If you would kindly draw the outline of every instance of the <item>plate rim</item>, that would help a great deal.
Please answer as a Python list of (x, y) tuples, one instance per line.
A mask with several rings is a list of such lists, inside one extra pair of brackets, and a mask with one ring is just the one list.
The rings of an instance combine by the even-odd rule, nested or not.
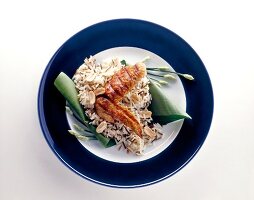
[[(120, 188), (130, 188), (141, 187), (153, 184), (161, 181), (173, 175), (179, 171), (183, 168), (190, 162), (200, 149), (204, 143), (211, 127), (212, 123), (214, 108), (214, 99), (212, 86), (210, 77), (205, 66), (200, 58), (193, 48), (183, 39), (175, 33), (168, 29), (158, 24), (151, 22), (143, 20), (137, 19), (121, 18), (123, 19), (116, 19), (108, 20), (94, 24), (83, 29), (72, 36), (66, 40), (54, 54), (47, 65), (43, 73), (39, 86), (37, 102), (37, 110), (39, 118), (40, 125), (45, 139), (47, 143), (58, 159), (66, 166), (80, 176), (86, 179), (101, 185)], [(46, 124), (45, 116), (43, 112), (44, 108), (43, 101), (44, 85), (46, 80), (46, 76), (50, 68), (53, 61), (58, 54), (64, 47), (65, 44), (74, 37), (75, 37), (83, 31), (89, 28), (91, 29), (96, 26), (100, 26), (101, 24), (115, 22), (117, 21), (126, 22), (134, 21), (140, 23), (144, 23), (149, 24), (152, 26), (160, 27), (170, 32), (178, 38), (187, 45), (200, 60), (204, 67), (203, 71), (206, 71), (208, 77), (207, 81), (208, 81), (211, 87), (210, 95), (212, 105), (211, 110), (211, 115), (210, 124), (208, 128), (207, 132), (203, 140), (193, 154), (177, 169), (171, 173), (156, 180), (140, 184), (125, 185), (111, 184), (93, 179), (81, 173), (74, 168), (70, 165), (60, 156), (56, 150), (52, 145), (52, 141), (47, 136), (50, 132)], [(187, 99), (187, 93), (186, 95), (186, 101)]]

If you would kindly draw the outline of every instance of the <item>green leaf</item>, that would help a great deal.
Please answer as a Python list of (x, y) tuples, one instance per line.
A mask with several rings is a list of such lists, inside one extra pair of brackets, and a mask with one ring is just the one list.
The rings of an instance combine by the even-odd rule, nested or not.
[(74, 114), (73, 116), (78, 118), (95, 136), (101, 143), (104, 147), (110, 147), (116, 144), (114, 140), (106, 137), (96, 132), (96, 128), (93, 125), (89, 124), (89, 120), (87, 116), (85, 115), (84, 111), (79, 102), (78, 98), (78, 94), (74, 83), (65, 73), (61, 72), (57, 77), (54, 82), (54, 84), (59, 91), (64, 97), (68, 103), (71, 110)]
[(85, 136), (89, 136), (89, 135), (93, 134), (86, 126), (85, 129), (80, 126), (77, 124), (73, 124), (73, 129), (79, 133), (80, 134)]
[(77, 91), (73, 82), (65, 73), (61, 72), (57, 77), (54, 82), (54, 84), (67, 101), (69, 104), (72, 111), (83, 121), (87, 121), (87, 117), (86, 117), (82, 108), (79, 102), (77, 95), (78, 95)]
[(182, 111), (177, 107), (164, 95), (159, 87), (152, 81), (150, 81), (150, 89), (149, 89), (152, 96), (152, 100), (151, 104), (149, 108), (152, 112), (152, 117), (154, 121), (162, 125), (181, 119), (187, 118), (191, 119), (191, 118), (187, 113)]
[(81, 134), (77, 132), (72, 130), (68, 130), (69, 133), (73, 135), (78, 139), (82, 141), (95, 140), (96, 139), (95, 136), (89, 136), (81, 135)]
[(87, 128), (93, 133), (94, 133), (95, 137), (100, 141), (103, 146), (107, 148), (115, 145), (116, 144), (115, 140), (108, 138), (99, 133), (96, 132), (96, 128), (91, 124), (87, 123), (89, 124), (86, 124)]
[(161, 73), (165, 72), (164, 73), (166, 72), (178, 75), (179, 76), (191, 81), (195, 79), (194, 78), (193, 76), (189, 74), (185, 74), (169, 70), (170, 69), (166, 66), (162, 66), (160, 67), (147, 67), (148, 74), (150, 74), (159, 76), (161, 75), (155, 74), (153, 73), (156, 72), (163, 72)]
[(65, 106), (66, 110), (66, 112), (70, 114), (71, 115), (73, 115), (73, 113), (69, 107), (70, 106)]
[(126, 60), (121, 60), (120, 63), (125, 66), (127, 66), (127, 64)]

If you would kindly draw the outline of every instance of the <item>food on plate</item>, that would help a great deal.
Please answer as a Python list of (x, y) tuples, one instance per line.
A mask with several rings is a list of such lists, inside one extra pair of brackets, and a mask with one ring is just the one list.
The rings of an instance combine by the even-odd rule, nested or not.
[[(118, 145), (136, 154), (142, 154), (145, 148), (145, 146), (150, 144), (155, 140), (162, 138), (162, 132), (159, 124), (154, 124), (152, 120), (152, 115), (148, 109), (151, 102), (151, 95), (149, 92), (149, 80), (146, 75), (146, 67), (144, 63), (139, 63), (130, 66), (126, 66), (121, 63), (118, 58), (113, 58), (107, 62), (97, 63), (95, 58), (91, 56), (90, 58), (86, 58), (81, 66), (77, 70), (73, 77), (73, 80), (77, 88), (79, 101), (84, 108), (86, 114), (91, 121), (90, 123), (95, 126), (99, 126), (102, 122), (106, 122), (103, 130), (101, 133), (106, 137), (114, 139)], [(154, 133), (152, 137), (144, 131), (144, 127), (149, 126)], [(94, 95), (88, 95), (92, 92), (96, 95), (96, 99), (94, 103)]]
[[(168, 81), (172, 74), (181, 76), (190, 80), (190, 75), (170, 71), (168, 67), (148, 67), (142, 62), (138, 62), (133, 65), (128, 64), (125, 60), (120, 61), (118, 58), (113, 58), (107, 61), (100, 63), (96, 62), (95, 57), (91, 56), (85, 59), (83, 64), (77, 69), (71, 81), (63, 72), (59, 74), (55, 81), (55, 86), (63, 95), (67, 101), (68, 108), (76, 119), (84, 125), (84, 129), (76, 126), (75, 130), (69, 130), (69, 132), (80, 140), (86, 141), (96, 139), (100, 141), (106, 148), (116, 144), (118, 149), (125, 148), (127, 152), (131, 152), (137, 155), (142, 155), (146, 147), (163, 136), (162, 129), (162, 125), (169, 123), (173, 121), (191, 117), (186, 113), (181, 111), (166, 98), (164, 94), (160, 91), (160, 87)], [(158, 79), (158, 77), (168, 78), (164, 80)], [(153, 95), (156, 101), (151, 100)], [(155, 121), (152, 119), (155, 115)], [(78, 105), (78, 101), (82, 108)]]
[(142, 63), (138, 63), (132, 66), (128, 66), (124, 67), (114, 74), (110, 80), (106, 83), (105, 88), (105, 95), (111, 99), (112, 101), (117, 102), (123, 99), (124, 96), (145, 76), (146, 72), (146, 68), (144, 64)]
[(111, 78), (105, 85), (105, 97), (101, 97), (97, 98), (95, 105), (95, 109), (98, 115), (103, 119), (109, 122), (114, 123), (116, 120), (122, 123), (126, 126), (130, 128), (140, 137), (142, 137), (142, 129), (140, 124), (134, 115), (125, 107), (117, 103), (122, 100), (127, 93), (131, 91), (136, 84), (145, 76), (146, 72), (146, 66), (142, 63), (138, 63), (132, 66), (128, 66), (124, 67), (114, 74)]
[(104, 97), (98, 97), (95, 104), (95, 108), (96, 112), (99, 116), (100, 117), (108, 122), (113, 123), (116, 121), (117, 121), (124, 124), (125, 126), (129, 128), (134, 132), (140, 137), (142, 137), (142, 129), (140, 124), (136, 118), (128, 109), (123, 106), (119, 105), (115, 102), (108, 99)]

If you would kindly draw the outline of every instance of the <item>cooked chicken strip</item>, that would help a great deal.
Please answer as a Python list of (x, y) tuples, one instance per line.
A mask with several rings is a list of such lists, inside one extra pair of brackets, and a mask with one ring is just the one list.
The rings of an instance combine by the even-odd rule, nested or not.
[(119, 102), (138, 82), (139, 81), (145, 76), (146, 72), (146, 68), (144, 64), (142, 63), (138, 63), (133, 66), (128, 66), (123, 68), (115, 74), (112, 77), (106, 84), (105, 87), (105, 95), (115, 102)]
[(128, 88), (132, 88), (133, 86), (133, 82), (129, 80), (133, 80), (132, 79), (129, 75), (126, 70), (126, 68), (125, 66), (122, 70), (121, 69), (117, 75), (120, 80), (121, 80), (122, 84), (126, 86)]
[(122, 123), (132, 129), (135, 133), (141, 137), (142, 137), (142, 131), (141, 127), (139, 123), (133, 114), (126, 108), (122, 106), (121, 106), (114, 102), (108, 99), (103, 97), (100, 97), (96, 99), (95, 106), (96, 111), (99, 116), (105, 120), (109, 122), (116, 120)]
[(106, 112), (108, 111), (104, 109), (99, 103), (95, 103), (95, 108), (98, 115), (103, 119), (111, 123), (114, 123), (115, 120), (112, 117), (109, 112)]
[(130, 128), (138, 135), (142, 138), (142, 129), (138, 121), (134, 115), (125, 107), (118, 104), (129, 91), (145, 76), (146, 72), (146, 66), (142, 63), (138, 63), (133, 66), (128, 66), (123, 68), (115, 74), (112, 77), (105, 85), (105, 97), (97, 97), (95, 104), (95, 108), (98, 115), (105, 120), (112, 123), (116, 120), (119, 121)]
[(121, 97), (120, 94), (119, 94), (112, 88), (111, 84), (106, 84), (105, 87), (105, 91), (104, 95), (105, 93), (109, 99), (114, 99), (118, 101), (122, 99), (122, 95)]

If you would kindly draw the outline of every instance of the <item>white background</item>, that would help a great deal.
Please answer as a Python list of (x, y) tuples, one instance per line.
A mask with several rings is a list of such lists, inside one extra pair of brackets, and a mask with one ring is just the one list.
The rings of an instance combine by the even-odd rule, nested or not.
[[(0, 5), (0, 133), (0, 200), (19, 199), (112, 199), (130, 200), (135, 199), (171, 199), (216, 200), (225, 199), (236, 200), (240, 199), (249, 200), (254, 199), (254, 133), (253, 128), (254, 98), (254, 7), (250, 1), (165, 1), (156, 0), (152, 2), (144, 1), (101, 1), (96, 0), (88, 1), (31, 1), (25, 0), (21, 1), (1, 0)], [(147, 187), (135, 189), (117, 189), (105, 187), (82, 179), (64, 166), (51, 151), (46, 142), (39, 127), (36, 105), (39, 82), (46, 65), (51, 57), (61, 44), (78, 31), (88, 26), (98, 22), (110, 19), (127, 17), (143, 19), (160, 24), (174, 31), (188, 42), (197, 52), (206, 66), (211, 78), (214, 90), (215, 106), (213, 122), (208, 137), (201, 149), (195, 157), (186, 167), (169, 179)]]

